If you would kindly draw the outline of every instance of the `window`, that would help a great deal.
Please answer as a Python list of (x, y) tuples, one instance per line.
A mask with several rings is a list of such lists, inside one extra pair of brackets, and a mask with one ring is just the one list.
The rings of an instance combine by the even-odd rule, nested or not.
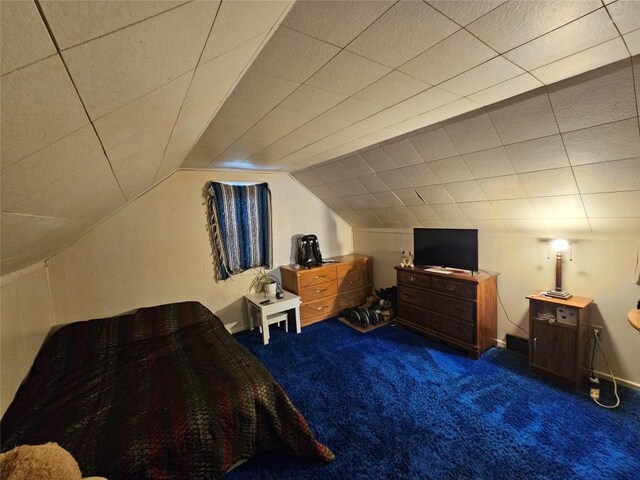
[(245, 185), (215, 182), (209, 182), (207, 190), (207, 204), (210, 236), (212, 245), (216, 280), (225, 280), (231, 276), (252, 268), (259, 267), (271, 268), (272, 258), (271, 194), (267, 183)]

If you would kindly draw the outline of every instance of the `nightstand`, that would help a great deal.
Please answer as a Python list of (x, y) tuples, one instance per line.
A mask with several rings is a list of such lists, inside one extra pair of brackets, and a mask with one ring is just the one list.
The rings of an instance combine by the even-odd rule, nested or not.
[[(296, 333), (301, 333), (300, 314), (300, 297), (292, 293), (285, 290), (283, 299), (270, 298), (264, 297), (266, 295), (253, 293), (245, 295), (247, 303), (248, 314), (251, 330), (257, 326), (261, 328), (263, 339), (265, 345), (269, 343), (269, 325), (286, 321), (289, 325), (293, 323)], [(272, 302), (265, 305), (260, 304), (267, 299)]]

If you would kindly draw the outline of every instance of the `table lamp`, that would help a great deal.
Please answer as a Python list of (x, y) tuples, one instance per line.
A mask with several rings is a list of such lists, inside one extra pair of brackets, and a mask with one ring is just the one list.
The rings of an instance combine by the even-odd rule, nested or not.
[(544, 295), (551, 297), (565, 299), (571, 298), (571, 294), (562, 290), (562, 260), (563, 252), (569, 248), (569, 241), (562, 239), (557, 239), (550, 242), (550, 246), (556, 251), (556, 276), (555, 289), (544, 292)]

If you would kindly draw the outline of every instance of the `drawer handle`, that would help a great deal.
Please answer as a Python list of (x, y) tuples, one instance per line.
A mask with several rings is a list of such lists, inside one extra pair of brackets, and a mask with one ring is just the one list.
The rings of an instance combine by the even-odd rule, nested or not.
[(318, 275), (320, 276), (315, 276), (314, 279), (326, 278), (325, 277), (325, 275)]
[(415, 282), (415, 278), (414, 276), (410, 276), (409, 279), (410, 282)]
[(458, 288), (456, 287), (458, 286), (449, 284), (448, 286), (447, 284), (447, 290), (450, 291), (454, 291)]
[(406, 297), (412, 297), (413, 295), (414, 294), (407, 293), (403, 293), (403, 296)]
[(463, 312), (466, 311), (466, 307), (461, 306), (457, 306), (456, 305), (455, 310)]
[(316, 310), (321, 310), (325, 308), (322, 306), (318, 307), (317, 306)]
[(537, 337), (534, 337), (534, 350), (537, 350)]
[(327, 290), (327, 287), (324, 288), (315, 290), (315, 293), (320, 293)]

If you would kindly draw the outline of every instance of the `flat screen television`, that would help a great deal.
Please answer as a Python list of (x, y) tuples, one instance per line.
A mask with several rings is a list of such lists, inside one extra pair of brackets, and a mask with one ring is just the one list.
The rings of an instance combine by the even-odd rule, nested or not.
[(478, 240), (477, 229), (449, 229), (427, 228), (414, 228), (414, 261), (416, 265), (427, 267), (435, 266), (474, 271), (478, 271)]

